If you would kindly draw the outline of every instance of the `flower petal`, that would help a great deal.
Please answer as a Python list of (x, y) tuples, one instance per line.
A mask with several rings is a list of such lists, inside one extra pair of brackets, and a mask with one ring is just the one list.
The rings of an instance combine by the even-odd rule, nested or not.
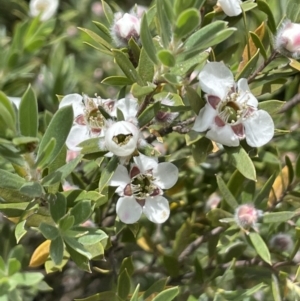
[(199, 78), (201, 89), (206, 93), (211, 95), (218, 96), (222, 101), (228, 93), (235, 84), (234, 79), (232, 73), (229, 68), (226, 67), (224, 63), (218, 62), (208, 62), (204, 67), (200, 73), (198, 78)]
[(218, 0), (219, 5), (221, 6), (225, 14), (229, 16), (236, 16), (242, 13), (242, 10), (240, 4), (241, 3), (240, 0)]
[(124, 98), (117, 101), (117, 108), (118, 108), (122, 111), (124, 118), (124, 120), (127, 120), (131, 118), (136, 116), (138, 109), (138, 103), (136, 99), (128, 98)]
[(198, 116), (196, 118), (194, 125), (192, 129), (195, 131), (199, 132), (203, 132), (210, 128), (214, 121), (214, 119), (217, 115), (217, 111), (209, 104), (206, 104), (200, 111)]
[(124, 189), (127, 184), (130, 183), (131, 180), (128, 173), (127, 169), (122, 165), (118, 165), (118, 166), (113, 175), (113, 176), (110, 181), (110, 186), (114, 186), (118, 188), (117, 189), (116, 191), (119, 195), (123, 195)]
[(126, 196), (118, 199), (116, 207), (116, 211), (118, 216), (122, 222), (128, 224), (132, 224), (136, 222), (140, 219), (143, 210), (141, 206), (136, 200), (134, 197), (130, 197)]
[(84, 113), (84, 106), (83, 101), (82, 103), (83, 97), (79, 94), (70, 94), (65, 96), (64, 96), (59, 105), (59, 108), (69, 105), (72, 105), (74, 113), (74, 117), (76, 117), (79, 115), (85, 114)]
[(158, 164), (157, 168), (153, 170), (153, 177), (156, 179), (153, 181), (159, 188), (164, 189), (168, 189), (175, 185), (178, 179), (178, 168), (173, 164), (168, 162), (164, 162)]
[(156, 196), (154, 197), (147, 197), (146, 200), (145, 204), (143, 208), (143, 212), (147, 217), (149, 220), (155, 223), (161, 223), (165, 222), (168, 218), (170, 214), (170, 210), (168, 200), (165, 198), (161, 196)]
[(237, 100), (237, 102), (242, 103), (247, 103), (247, 105), (257, 108), (258, 104), (258, 102), (256, 98), (250, 91), (250, 89), (247, 82), (247, 79), (243, 78), (239, 80), (237, 84), (238, 88), (238, 91), (240, 95)]
[(134, 161), (139, 168), (141, 173), (146, 173), (147, 171), (155, 169), (157, 166), (158, 165), (157, 158), (153, 157), (149, 157), (144, 155), (140, 153), (139, 152), (139, 156), (134, 157)]
[(230, 146), (234, 147), (239, 145), (239, 139), (238, 137), (233, 131), (229, 125), (226, 125), (222, 127), (218, 127), (218, 126), (214, 124), (208, 132), (207, 131), (206, 137), (214, 141), (223, 145)]
[(245, 129), (246, 140), (248, 144), (249, 145), (253, 147), (259, 147), (269, 142), (272, 138), (274, 134), (274, 123), (271, 117), (266, 111), (262, 110), (259, 110), (255, 112), (243, 122)]
[(77, 147), (77, 145), (86, 140), (90, 138), (89, 134), (88, 129), (86, 126), (78, 125), (73, 125), (66, 141), (67, 148), (73, 151), (79, 151), (82, 149), (79, 147)]

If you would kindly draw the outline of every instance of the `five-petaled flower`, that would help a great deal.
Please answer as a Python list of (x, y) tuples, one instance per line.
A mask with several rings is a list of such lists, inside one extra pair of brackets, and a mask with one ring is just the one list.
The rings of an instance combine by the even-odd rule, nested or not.
[(30, 13), (31, 16), (35, 17), (39, 15), (40, 15), (40, 17), (41, 21), (45, 21), (53, 17), (57, 10), (59, 3), (59, 1), (57, 0), (31, 0), (29, 5)]
[(278, 32), (275, 39), (275, 48), (283, 54), (297, 59), (300, 58), (300, 24), (294, 23), (288, 20), (288, 21), (284, 22), (282, 26)]
[(66, 142), (68, 149), (75, 151), (79, 151), (81, 148), (77, 146), (77, 145), (86, 140), (93, 137), (104, 137), (105, 123), (106, 121), (104, 117), (101, 113), (98, 107), (102, 106), (107, 113), (112, 116), (116, 116), (116, 108), (115, 101), (108, 99), (102, 99), (99, 97), (91, 98), (86, 95), (82, 96), (78, 94), (69, 94), (64, 97), (61, 101), (59, 107), (67, 106), (68, 105), (72, 105), (74, 113), (74, 122)]
[(146, 155), (138, 154), (140, 155), (133, 158), (134, 162), (130, 167), (130, 171), (128, 172), (125, 166), (121, 165), (118, 166), (111, 180), (110, 185), (117, 187), (116, 191), (120, 197), (117, 202), (116, 208), (117, 214), (121, 221), (127, 224), (137, 223), (143, 212), (149, 220), (155, 223), (163, 223), (169, 218), (170, 210), (168, 200), (162, 196), (163, 192), (162, 189), (169, 189), (177, 182), (178, 176), (178, 168), (173, 164), (168, 162), (158, 163), (157, 158), (144, 156)]
[(207, 130), (206, 137), (218, 143), (228, 146), (238, 146), (241, 139), (246, 139), (248, 145), (255, 147), (259, 147), (265, 144), (271, 140), (274, 134), (274, 124), (270, 115), (265, 110), (258, 110), (258, 101), (250, 91), (247, 82), (245, 78), (240, 79), (236, 84), (230, 70), (222, 62), (209, 62), (202, 70), (199, 75), (199, 79), (201, 88), (206, 94), (205, 98), (207, 102), (205, 106), (201, 109), (193, 127), (194, 131), (203, 132)]
[(217, 5), (221, 6), (222, 9), (226, 15), (231, 16), (236, 16), (241, 14), (242, 12), (241, 5), (241, 1), (239, 0), (218, 0)]

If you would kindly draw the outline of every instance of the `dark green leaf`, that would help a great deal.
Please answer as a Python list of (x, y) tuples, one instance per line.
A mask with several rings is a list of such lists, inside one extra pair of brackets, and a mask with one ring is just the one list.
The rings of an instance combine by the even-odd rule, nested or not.
[(13, 174), (5, 170), (1, 169), (0, 170), (0, 187), (14, 189), (20, 189), (22, 185), (23, 185), (26, 183), (24, 179), (21, 177), (15, 174)]
[(197, 164), (199, 164), (205, 161), (207, 157), (207, 156), (213, 149), (213, 145), (210, 139), (206, 138), (207, 137), (203, 137), (199, 139), (199, 140), (192, 144), (192, 154), (194, 159)]
[(63, 194), (59, 193), (57, 193), (55, 198), (49, 200), (50, 213), (52, 218), (56, 223), (66, 214), (67, 206), (66, 199)]
[(43, 222), (42, 222), (39, 227), (39, 229), (42, 233), (45, 238), (51, 240), (53, 240), (59, 236), (59, 232), (57, 228), (51, 225), (47, 224)]
[(256, 67), (259, 57), (260, 50), (258, 49), (256, 53), (252, 56), (244, 67), (241, 71), (236, 77), (236, 80), (238, 80), (242, 78), (246, 78), (252, 74), (255, 71)]
[(152, 283), (151, 287), (146, 290), (143, 295), (143, 300), (148, 300), (146, 299), (155, 293), (158, 293), (162, 291), (165, 287), (168, 279), (166, 278), (164, 278), (157, 281), (153, 284)]
[(128, 274), (126, 267), (120, 274), (118, 278), (118, 283), (117, 288), (118, 296), (122, 299), (126, 300), (127, 297), (130, 291), (131, 284), (130, 277)]
[(266, 14), (267, 14), (268, 18), (267, 23), (269, 27), (273, 34), (275, 34), (277, 30), (275, 21), (274, 16), (271, 9), (270, 9), (269, 5), (266, 1), (262, 0), (257, 0), (256, 2), (258, 6), (259, 10), (260, 10)]
[(278, 113), (281, 109), (284, 106), (285, 102), (277, 100), (266, 100), (268, 101), (259, 102), (258, 107), (259, 109), (267, 111), (270, 115), (274, 115)]
[(155, 301), (170, 301), (174, 300), (174, 298), (179, 294), (179, 290), (178, 287), (174, 287), (167, 289), (162, 292), (161, 292), (152, 300)]
[(236, 209), (238, 206), (239, 205), (234, 197), (221, 177), (222, 176), (216, 175), (218, 186), (224, 198), (224, 199), (227, 203), (232, 209)]
[(78, 201), (77, 203), (70, 211), (70, 215), (73, 215), (75, 219), (74, 224), (75, 225), (82, 223), (88, 219), (92, 212), (92, 208), (91, 201), (89, 200)]
[(37, 182), (26, 182), (20, 189), (20, 193), (21, 193), (31, 198), (41, 197), (44, 193), (44, 190), (42, 186)]
[(169, 45), (169, 43), (172, 37), (172, 34), (170, 20), (167, 12), (168, 6), (167, 0), (161, 0), (156, 2), (157, 15), (159, 26), (159, 30), (163, 46), (167, 49)]
[(267, 54), (266, 50), (259, 37), (255, 32), (249, 31), (251, 32), (249, 32), (253, 42), (257, 48), (258, 49), (260, 49), (260, 52), (266, 61), (267, 58)]
[(273, 184), (276, 177), (276, 173), (274, 173), (268, 180), (260, 190), (254, 199), (254, 203), (255, 205), (259, 205), (265, 198), (267, 198), (271, 190)]
[(160, 60), (162, 64), (169, 67), (173, 67), (175, 64), (176, 63), (175, 58), (171, 51), (164, 49), (165, 50), (160, 50), (157, 54), (158, 59)]
[(38, 129), (38, 111), (37, 100), (35, 94), (30, 85), (29, 85), (21, 100), (19, 110), (19, 121), (20, 131), (22, 135), (32, 137), (37, 137)]
[(66, 106), (61, 108), (56, 112), (51, 121), (41, 141), (38, 152), (37, 159), (38, 161), (41, 154), (47, 146), (52, 137), (55, 137), (56, 141), (56, 144), (48, 161), (49, 165), (58, 155), (62, 149), (68, 136), (73, 123), (73, 110), (72, 106)]
[(230, 163), (232, 163), (240, 172), (243, 175), (247, 178), (251, 180), (256, 181), (256, 171), (253, 163), (246, 151), (240, 146), (238, 147), (224, 147), (224, 148), (228, 154), (230, 159)]
[(50, 256), (54, 263), (57, 265), (61, 264), (61, 263), (63, 259), (64, 248), (64, 244), (62, 239), (60, 235), (53, 240), (51, 241), (50, 248)]
[(112, 24), (114, 20), (114, 14), (112, 10), (108, 4), (105, 1), (101, 0), (102, 4), (103, 10), (109, 24), (112, 25)]
[(295, 212), (285, 211), (280, 211), (282, 212), (277, 212), (265, 213), (263, 216), (263, 223), (280, 223), (285, 222), (293, 218), (296, 214)]
[(115, 86), (123, 86), (130, 85), (134, 82), (133, 81), (126, 77), (122, 76), (112, 76), (105, 78), (101, 83), (103, 84)]
[(111, 179), (118, 165), (118, 157), (114, 156), (113, 156), (105, 168), (102, 172), (99, 183), (99, 193), (101, 193), (106, 186), (107, 186)]
[(109, 291), (105, 291), (107, 292), (99, 293), (98, 294), (82, 299), (75, 299), (75, 301), (125, 301), (120, 298), (119, 298), (115, 292)]
[(271, 265), (271, 257), (268, 249), (264, 241), (258, 233), (254, 232), (250, 232), (249, 235), (249, 237), (251, 241), (253, 246), (260, 257), (266, 262)]
[(177, 15), (178, 15), (185, 10), (190, 8), (194, 6), (195, 2), (195, 0), (176, 0), (174, 4), (174, 10), (176, 14)]
[(198, 10), (194, 8), (189, 8), (189, 9), (182, 11), (177, 20), (175, 26), (175, 32), (174, 30), (175, 35), (179, 39), (184, 37), (193, 31), (200, 23), (200, 14)]
[(142, 127), (150, 122), (155, 116), (159, 110), (161, 105), (161, 103), (159, 102), (155, 102), (155, 103), (150, 105), (138, 116), (139, 126)]

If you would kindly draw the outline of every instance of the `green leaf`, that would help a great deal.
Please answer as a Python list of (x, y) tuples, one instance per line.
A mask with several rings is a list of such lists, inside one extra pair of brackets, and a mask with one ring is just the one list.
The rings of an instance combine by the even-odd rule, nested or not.
[(258, 49), (260, 49), (260, 52), (266, 61), (267, 58), (267, 54), (266, 50), (259, 37), (255, 32), (249, 31), (251, 32), (249, 32), (253, 42)]
[(268, 17), (267, 22), (268, 25), (273, 34), (275, 34), (277, 30), (275, 21), (274, 16), (271, 9), (270, 8), (267, 2), (263, 0), (257, 0), (256, 2), (260, 11), (264, 12)]
[(55, 171), (51, 173), (44, 178), (42, 180), (42, 184), (45, 186), (49, 186), (62, 181), (63, 180), (74, 170), (80, 161), (81, 160), (81, 156), (78, 156), (78, 157), (66, 164), (59, 168)]
[(59, 229), (60, 229), (62, 234), (67, 235), (71, 234), (67, 231), (69, 230), (73, 227), (75, 219), (73, 215), (72, 216), (68, 213), (59, 220)]
[(282, 223), (287, 221), (291, 219), (298, 214), (296, 212), (284, 211), (280, 211), (282, 212), (277, 212), (265, 213), (263, 216), (263, 223)]
[(271, 265), (271, 257), (268, 249), (264, 241), (258, 233), (254, 232), (250, 232), (249, 235), (249, 237), (251, 241), (253, 246), (260, 257), (266, 262)]
[(8, 276), (10, 276), (18, 272), (19, 270), (20, 272), (21, 267), (21, 263), (15, 258), (9, 258), (8, 261)]
[(130, 85), (134, 82), (133, 81), (126, 77), (122, 76), (112, 76), (105, 78), (101, 83), (103, 84), (115, 86), (123, 86)]
[(38, 131), (38, 111), (37, 100), (35, 94), (30, 85), (29, 85), (21, 100), (19, 110), (19, 121), (20, 131), (22, 135), (32, 137), (37, 137)]
[(21, 193), (31, 198), (41, 197), (44, 193), (44, 190), (42, 186), (37, 182), (26, 182), (20, 189), (20, 193)]
[(46, 239), (52, 240), (56, 239), (59, 235), (59, 232), (57, 228), (51, 225), (47, 224), (43, 222), (42, 222), (39, 227), (39, 229), (43, 235)]
[(74, 238), (66, 236), (64, 236), (64, 240), (67, 247), (68, 245), (68, 251), (69, 253), (69, 248), (73, 249), (76, 252), (82, 255), (88, 259), (92, 259), (92, 257), (90, 253), (84, 248), (85, 247)]
[(114, 14), (112, 10), (108, 4), (105, 1), (101, 0), (104, 13), (109, 24), (112, 25), (112, 24), (114, 20)]
[[(86, 247), (88, 245), (92, 245), (99, 242), (105, 247), (108, 236), (105, 232), (99, 229), (89, 229), (86, 227), (77, 227), (73, 229), (76, 230), (81, 229), (81, 231), (88, 231), (88, 233), (83, 235), (78, 238), (78, 242), (82, 244)], [(130, 276), (132, 273), (130, 274), (129, 272)]]
[(132, 275), (134, 271), (134, 268), (133, 263), (131, 255), (130, 257), (127, 257), (123, 259), (120, 269), (119, 274), (120, 274), (126, 269), (129, 276), (133, 276)]
[(151, 83), (153, 82), (154, 72), (154, 65), (147, 52), (144, 47), (141, 50), (137, 71), (140, 76), (143, 80), (144, 82), (149, 83), (147, 82)]
[(176, 63), (175, 58), (171, 51), (164, 49), (162, 50), (160, 50), (157, 54), (158, 59), (160, 60), (162, 64), (169, 67), (173, 67), (175, 64)]
[[(131, 88), (131, 92), (134, 97), (139, 98), (147, 95), (154, 91), (156, 87), (155, 85), (147, 86), (140, 87), (137, 83), (134, 83)], [(118, 120), (120, 120), (119, 118)]]
[(258, 103), (258, 107), (259, 109), (267, 111), (271, 116), (277, 114), (281, 109), (284, 106), (285, 102), (277, 100), (269, 100), (261, 102)]
[(147, 298), (153, 295), (153, 294), (161, 292), (165, 287), (168, 280), (168, 278), (164, 278), (157, 281), (153, 284), (144, 292), (143, 296), (143, 300), (147, 300)]
[(13, 282), (17, 283), (17, 285), (22, 286), (29, 287), (37, 285), (44, 277), (44, 276), (42, 273), (38, 272), (25, 272), (21, 273), (17, 273), (10, 277), (10, 280)]
[(253, 201), (255, 205), (259, 205), (264, 199), (268, 197), (271, 190), (271, 189), (276, 177), (276, 173), (274, 173), (267, 181), (262, 188), (258, 193), (254, 199), (254, 201)]
[(213, 145), (210, 139), (206, 138), (207, 137), (203, 137), (199, 139), (199, 140), (192, 144), (192, 152), (193, 158), (197, 164), (199, 164), (205, 161), (207, 157), (207, 156), (213, 149)]
[(282, 301), (281, 294), (280, 286), (276, 275), (274, 274), (271, 275), (272, 279), (271, 284), (273, 297), (274, 299), (272, 300), (277, 301)]
[(155, 301), (170, 301), (174, 300), (174, 299), (179, 293), (179, 288), (177, 287), (174, 287), (167, 289), (162, 292), (161, 292), (152, 300)]
[(56, 264), (54, 265), (59, 265), (62, 263), (63, 259), (64, 249), (64, 245), (63, 240), (61, 236), (57, 236), (54, 240), (51, 241), (50, 248), (50, 256), (53, 261)]
[(83, 201), (79, 201), (70, 211), (70, 214), (74, 216), (75, 219), (74, 224), (75, 225), (82, 223), (88, 219), (92, 212), (91, 200), (84, 200)]
[(50, 199), (49, 201), (50, 213), (53, 220), (57, 223), (66, 213), (67, 206), (66, 199), (62, 193), (57, 193), (55, 198)]
[(242, 78), (246, 78), (252, 74), (255, 71), (258, 60), (259, 58), (260, 50), (259, 48), (256, 52), (246, 64), (239, 74), (238, 73), (236, 77), (236, 81), (237, 81)]
[(118, 165), (119, 159), (118, 161), (118, 157), (114, 156), (113, 156), (108, 163), (104, 170), (102, 171), (99, 183), (99, 193), (101, 193), (106, 186), (107, 186), (111, 179)]
[(212, 23), (203, 27), (189, 37), (187, 39), (184, 44), (186, 50), (188, 51), (197, 52), (202, 49), (206, 49), (211, 46), (213, 46), (220, 43), (227, 38), (237, 29), (233, 28), (227, 28), (227, 22), (221, 21), (216, 21)]
[(293, 163), (292, 163), (290, 158), (287, 156), (285, 156), (285, 162), (288, 169), (288, 182), (290, 186), (294, 179), (294, 170)]
[(155, 116), (159, 110), (161, 105), (161, 103), (159, 102), (155, 102), (155, 103), (148, 106), (138, 117), (139, 126), (142, 127), (150, 122)]
[(53, 150), (49, 159), (47, 160), (49, 165), (58, 155), (62, 149), (68, 136), (73, 123), (73, 110), (72, 106), (64, 106), (57, 111), (53, 117), (41, 141), (38, 152), (37, 156), (37, 160), (39, 160), (39, 157), (46, 148), (49, 147), (48, 144), (52, 137), (55, 137), (56, 141), (56, 144)]
[(141, 22), (140, 36), (144, 51), (146, 52), (151, 61), (155, 64), (159, 63), (158, 62), (156, 55), (156, 51), (152, 38), (148, 25), (147, 18), (146, 14), (144, 14)]
[(227, 203), (232, 209), (236, 209), (237, 208), (239, 204), (238, 203), (230, 191), (225, 183), (221, 177), (222, 176), (216, 175), (217, 181), (218, 186), (224, 198), (224, 199)]
[(172, 36), (171, 25), (169, 21), (170, 21), (168, 17), (167, 10), (168, 6), (167, 0), (161, 0), (156, 2), (157, 15), (159, 27), (159, 31), (163, 47), (167, 49)]
[(205, 102), (193, 88), (187, 86), (186, 89), (186, 95), (191, 107), (193, 111), (197, 114), (200, 112), (201, 108), (203, 108), (205, 104)]
[(198, 10), (194, 8), (189, 8), (189, 9), (182, 11), (177, 20), (175, 25), (175, 29), (174, 33), (179, 39), (184, 37), (193, 31), (200, 23), (200, 14)]
[(295, 169), (295, 173), (297, 178), (300, 178), (300, 155), (299, 155), (296, 162)]
[(0, 187), (14, 189), (18, 190), (19, 189), (26, 183), (24, 179), (21, 177), (15, 174), (13, 174), (5, 170), (1, 169), (0, 170)]
[(128, 78), (130, 80), (133, 82), (135, 82), (142, 86), (145, 84), (137, 72), (135, 68), (129, 59), (127, 55), (120, 50), (113, 49), (112, 52), (116, 62), (124, 73)]
[(118, 297), (116, 293), (111, 291), (107, 291), (105, 292), (96, 294), (92, 296), (82, 299), (75, 299), (75, 301), (125, 301)]
[(126, 300), (127, 297), (130, 291), (131, 284), (130, 277), (127, 271), (127, 269), (124, 269), (120, 274), (118, 278), (117, 292), (119, 297), (122, 299)]
[(132, 301), (138, 301), (139, 291), (140, 285), (139, 283), (136, 287), (136, 288), (133, 294), (132, 295), (131, 299), (129, 300)]
[(177, 15), (178, 15), (185, 10), (190, 8), (194, 6), (195, 2), (195, 0), (176, 0), (174, 4), (174, 10), (176, 14)]
[(8, 97), (1, 91), (0, 92), (0, 101), (1, 103), (6, 109), (8, 111), (13, 122), (14, 124), (16, 119), (15, 115), (15, 112), (12, 104)]
[(246, 151), (240, 146), (236, 147), (225, 147), (224, 145), (224, 148), (228, 154), (229, 155), (230, 163), (232, 163), (240, 172), (243, 176), (251, 180), (256, 181), (256, 171), (253, 163)]
[(100, 31), (101, 33), (101, 37), (104, 39), (110, 44), (112, 41), (110, 33), (110, 31), (105, 25), (101, 23), (96, 21), (92, 21), (97, 27)]
[(100, 36), (94, 32), (88, 29), (78, 27), (78, 29), (79, 29), (87, 34), (96, 42), (103, 47), (108, 50), (111, 50), (112, 46), (112, 45)]

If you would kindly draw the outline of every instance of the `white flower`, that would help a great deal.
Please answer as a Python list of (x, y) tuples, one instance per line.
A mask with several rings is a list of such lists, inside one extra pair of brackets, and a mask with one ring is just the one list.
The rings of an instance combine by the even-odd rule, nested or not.
[(284, 54), (296, 58), (296, 59), (300, 57), (300, 24), (294, 23), (293, 24), (290, 20), (286, 21), (278, 32), (275, 39), (275, 48)]
[(59, 1), (57, 0), (31, 0), (29, 5), (30, 13), (31, 16), (36, 17), (36, 16), (41, 15), (40, 17), (41, 21), (45, 21), (51, 18), (56, 13), (59, 3)]
[(163, 192), (162, 189), (169, 189), (177, 182), (178, 176), (178, 168), (173, 164), (168, 162), (158, 163), (157, 158), (152, 158), (141, 154), (134, 158), (134, 164), (131, 165), (129, 173), (123, 165), (118, 166), (111, 180), (110, 185), (118, 187), (116, 191), (120, 196), (117, 203), (116, 208), (117, 214), (122, 222), (130, 224), (137, 222), (143, 213), (146, 215), (149, 220), (155, 223), (163, 223), (168, 219), (170, 212), (169, 204), (166, 198), (162, 196)]
[(205, 95), (207, 101), (206, 105), (200, 111), (195, 121), (193, 129), (199, 132), (207, 131), (206, 136), (210, 139), (218, 143), (228, 146), (238, 146), (241, 139), (245, 138), (248, 144), (253, 147), (259, 147), (269, 142), (272, 138), (274, 134), (274, 124), (272, 118), (266, 111), (257, 109), (258, 101), (250, 91), (247, 82), (245, 78), (240, 79), (236, 85), (232, 73), (223, 63), (217, 62), (212, 62), (207, 64), (199, 74), (199, 78), (201, 89), (208, 94)]
[(241, 1), (239, 0), (218, 0), (217, 4), (221, 7), (225, 14), (229, 16), (236, 16), (242, 13), (241, 5)]
[(105, 134), (105, 146), (109, 151), (118, 156), (123, 157), (129, 156), (136, 150), (139, 137), (139, 130), (133, 123), (126, 121), (118, 121), (120, 122), (113, 123), (107, 130)]
[(115, 101), (108, 99), (104, 100), (99, 97), (95, 98), (90, 98), (86, 95), (82, 96), (78, 94), (69, 94), (64, 97), (61, 101), (59, 105), (60, 108), (68, 105), (72, 105), (74, 113), (74, 122), (66, 142), (68, 149), (75, 151), (79, 151), (81, 148), (76, 146), (83, 141), (93, 137), (100, 137), (104, 136), (105, 126), (105, 119), (99, 110), (97, 106), (102, 106), (105, 111), (111, 116), (116, 116), (116, 112)]
[(131, 14), (126, 13), (122, 16), (119, 15), (121, 14), (116, 14), (115, 17), (115, 22), (111, 30), (112, 37), (113, 37), (115, 41), (118, 46), (127, 46), (129, 40), (132, 38), (137, 41), (139, 41), (138, 40), (140, 36), (140, 20), (141, 19), (136, 16)]

